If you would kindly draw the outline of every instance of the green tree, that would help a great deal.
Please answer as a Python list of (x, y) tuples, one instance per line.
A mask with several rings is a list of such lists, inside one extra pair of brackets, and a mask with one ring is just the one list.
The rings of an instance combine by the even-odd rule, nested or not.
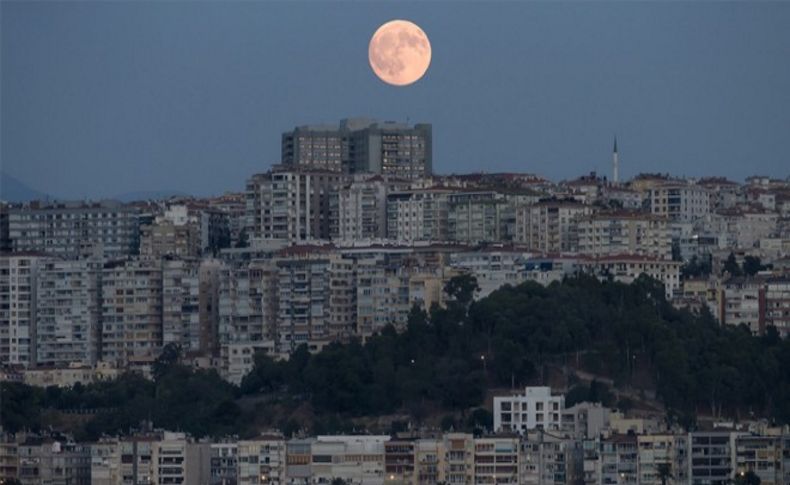
[(742, 276), (742, 271), (740, 267), (737, 263), (734, 253), (731, 252), (728, 257), (723, 266), (722, 271), (728, 273), (732, 276)]
[(760, 271), (767, 269), (767, 267), (761, 264), (761, 260), (759, 257), (751, 256), (747, 256), (744, 258), (743, 269), (743, 273), (747, 275), (752, 276), (756, 274)]
[(464, 308), (467, 308), (472, 301), (475, 295), (480, 289), (478, 285), (476, 277), (471, 274), (466, 273), (452, 278), (446, 283), (444, 289), (445, 293), (451, 297)]
[(163, 376), (171, 367), (179, 362), (181, 354), (181, 349), (179, 345), (175, 343), (169, 343), (163, 347), (162, 351), (153, 364), (152, 369), (152, 373), (156, 381)]
[(247, 229), (242, 229), (239, 233), (238, 238), (235, 244), (236, 249), (237, 248), (245, 248), (249, 247), (249, 236), (246, 230)]

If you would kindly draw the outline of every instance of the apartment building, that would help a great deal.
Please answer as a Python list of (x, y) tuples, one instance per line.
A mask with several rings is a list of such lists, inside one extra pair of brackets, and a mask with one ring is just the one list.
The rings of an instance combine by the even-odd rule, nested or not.
[(164, 432), (160, 439), (152, 443), (151, 451), (152, 471), (151, 482), (160, 485), (174, 484), (191, 485), (204, 485), (209, 481), (210, 473), (210, 444), (191, 441), (182, 433)]
[(520, 479), (520, 439), (516, 435), (508, 437), (483, 437), (474, 439), (474, 484), (509, 484), (516, 485), (522, 483)]
[(609, 428), (611, 412), (609, 408), (603, 406), (599, 403), (581, 402), (565, 409), (562, 414), (562, 420), (561, 431), (564, 436), (572, 436), (578, 439), (592, 438), (600, 435), (605, 429)]
[(325, 252), (296, 247), (285, 252), (275, 259), (278, 308), (277, 319), (277, 344), (278, 352), (284, 355), (290, 354), (301, 345), (306, 345), (310, 351), (318, 351), (335, 338), (330, 328), (332, 265), (337, 256)]
[(735, 478), (736, 461), (735, 456), (735, 442), (739, 433), (728, 431), (702, 431), (689, 433), (688, 437), (689, 463), (688, 483), (692, 485), (725, 485)]
[(162, 216), (158, 216), (151, 224), (145, 224), (140, 227), (140, 257), (148, 259), (158, 260), (164, 257), (191, 258), (199, 257), (202, 253), (201, 229), (200, 220), (195, 216), (190, 216), (185, 205), (169, 207)]
[(286, 441), (281, 434), (271, 433), (252, 440), (238, 441), (237, 476), (239, 485), (262, 484), (271, 484), (278, 485), (288, 483), (286, 476)]
[(415, 305), (427, 312), (433, 304), (443, 305), (444, 301), (443, 287), (446, 276), (425, 267), (403, 266), (390, 262), (385, 262), (386, 258), (358, 259), (356, 263), (356, 280), (355, 284), (356, 298), (356, 322), (354, 330), (355, 335), (364, 339), (380, 331), (389, 324), (400, 330), (405, 329), (408, 319), (408, 314)]
[(688, 459), (687, 439), (686, 435), (662, 434), (642, 434), (637, 436), (638, 458), (638, 484), (643, 485), (666, 485), (687, 483)]
[(101, 360), (122, 364), (153, 361), (159, 354), (163, 345), (162, 324), (162, 268), (158, 262), (142, 260), (119, 261), (105, 264), (101, 274), (102, 284), (101, 294), (102, 302)]
[(97, 363), (99, 355), (100, 320), (102, 309), (100, 304), (102, 263), (95, 259), (67, 260), (46, 259), (40, 264), (38, 270), (36, 304), (36, 365), (63, 367), (76, 364), (90, 367)]
[(519, 483), (524, 484), (528, 483), (532, 484), (557, 485), (573, 483), (576, 478), (581, 476), (580, 466), (582, 457), (581, 452), (574, 441), (542, 430), (534, 430), (523, 433), (520, 443), (520, 459)]
[(710, 194), (705, 187), (681, 183), (668, 182), (653, 187), (648, 190), (648, 198), (652, 214), (665, 217), (671, 221), (690, 222), (706, 216), (710, 213)]
[(509, 396), (494, 396), (494, 431), (522, 433), (529, 430), (540, 429), (547, 431), (559, 431), (562, 426), (562, 415), (564, 408), (564, 395), (551, 395), (551, 387), (526, 387), (524, 394), (516, 394)]
[(598, 465), (597, 470), (599, 484), (630, 484), (635, 485), (639, 484), (638, 467), (638, 458), (637, 435), (630, 435), (615, 434), (605, 438), (601, 439), (599, 443)]
[(17, 445), (18, 467), (18, 481), (23, 485), (38, 485), (42, 484), (61, 485), (91, 485), (91, 463), (90, 446), (66, 440), (40, 439), (31, 437)]
[(504, 285), (516, 286), (526, 280), (525, 264), (527, 260), (532, 257), (535, 253), (515, 247), (491, 247), (470, 251), (459, 252), (450, 254), (450, 267), (462, 271), (466, 271), (475, 276), (480, 290), (473, 296), (477, 299), (486, 297)]
[(620, 212), (599, 213), (582, 218), (578, 223), (579, 253), (595, 256), (626, 254), (636, 254), (652, 256), (662, 259), (671, 259), (671, 240), (666, 219), (648, 214), (637, 212), (618, 211)]
[(338, 232), (332, 237), (344, 241), (362, 241), (381, 240), (387, 238), (387, 197), (389, 193), (406, 190), (409, 183), (380, 176), (355, 177), (351, 182), (340, 187), (337, 192)]
[(216, 351), (216, 338), (219, 304), (219, 275), (223, 266), (218, 260), (204, 259), (171, 259), (167, 258), (162, 261), (162, 299), (163, 345), (174, 344), (179, 345), (183, 352), (209, 354)]
[(38, 278), (40, 268), (49, 258), (42, 254), (28, 253), (0, 253), (0, 363), (13, 366), (28, 367), (36, 364), (36, 318)]
[(278, 270), (270, 261), (255, 261), (245, 264), (224, 266), (219, 271), (218, 320), (218, 341), (221, 357), (221, 374), (225, 379), (238, 384), (254, 364), (254, 354), (259, 351), (273, 356), (276, 351), (277, 319), (279, 296), (277, 292)]
[(727, 279), (721, 286), (720, 306), (719, 313), (721, 323), (734, 326), (745, 325), (755, 335), (764, 335), (766, 323), (765, 319), (766, 313), (765, 308), (766, 304), (765, 283), (762, 279), (738, 276)]
[(410, 308), (409, 287), (409, 271), (391, 267), (381, 259), (364, 259), (357, 262), (356, 271), (356, 297), (357, 309), (355, 333), (363, 339), (368, 338), (388, 325), (401, 329), (405, 328)]
[(765, 325), (775, 327), (781, 337), (786, 338), (790, 333), (790, 279), (786, 278), (771, 278), (767, 280), (765, 290)]
[(710, 198), (710, 206), (711, 210), (716, 210), (732, 208), (743, 200), (740, 188), (740, 184), (729, 180), (723, 177), (706, 177), (699, 180), (697, 184), (707, 190)]
[(482, 192), (466, 191), (459, 191), (448, 196), (448, 239), (452, 241), (469, 243), (492, 242), (498, 242), (506, 239), (506, 223), (507, 215), (513, 211), (504, 194), (491, 191)]
[(282, 165), (346, 173), (373, 173), (393, 176), (404, 179), (416, 179), (428, 176), (432, 173), (432, 129), (430, 124), (417, 124), (412, 126), (403, 123), (389, 122), (378, 122), (369, 119), (354, 118), (342, 120), (338, 125), (311, 125), (298, 127), (282, 135)]
[(137, 253), (139, 242), (139, 212), (137, 208), (113, 201), (91, 202), (37, 202), (8, 206), (8, 235), (12, 251), (17, 252), (37, 251), (67, 258), (73, 258), (94, 251), (97, 247), (105, 258), (115, 258), (128, 256)]
[(442, 438), (442, 449), (444, 453), (443, 468), (443, 473), (440, 477), (443, 482), (454, 484), (466, 484), (470, 485), (474, 483), (475, 463), (475, 441), (473, 435), (462, 433), (445, 433)]
[(705, 233), (718, 235), (723, 247), (736, 248), (752, 248), (758, 246), (760, 240), (777, 234), (779, 215), (775, 212), (748, 206), (739, 206), (729, 209), (723, 209), (711, 214), (698, 224)]
[(0, 432), (0, 480), (5, 480), (10, 482), (11, 479), (15, 479), (18, 475), (18, 443), (9, 436), (4, 433)]
[(735, 438), (735, 476), (749, 472), (754, 473), (760, 480), (760, 485), (778, 485), (786, 483), (782, 478), (783, 464), (783, 454), (790, 450), (782, 450), (782, 438), (778, 436), (764, 436), (742, 435)]
[(384, 443), (384, 471), (386, 479), (391, 482), (408, 483), (415, 483), (415, 466), (416, 462), (415, 457), (416, 440), (408, 440), (392, 439)]
[(332, 226), (337, 224), (336, 216), (331, 209), (338, 188), (345, 179), (341, 174), (329, 171), (306, 171), (302, 169), (286, 169), (279, 167), (274, 171), (253, 176), (247, 183), (247, 222), (250, 235), (258, 238), (280, 240), (297, 243), (315, 240), (329, 239), (332, 233), (338, 230)]
[(209, 457), (210, 463), (209, 467), (210, 471), (209, 485), (226, 485), (238, 483), (238, 443), (234, 441), (220, 442), (210, 443)]
[(124, 483), (120, 475), (120, 444), (117, 440), (104, 438), (90, 446), (91, 459), (90, 466), (90, 478), (92, 485), (112, 485)]
[(516, 242), (526, 245), (530, 249), (553, 253), (578, 251), (578, 222), (593, 211), (591, 207), (571, 199), (545, 199), (533, 205), (519, 207), (516, 212)]
[(436, 439), (417, 439), (414, 445), (414, 471), (412, 483), (417, 484), (435, 485), (438, 483), (443, 482), (445, 473), (444, 466), (445, 455), (443, 447), (443, 441)]
[(385, 453), (384, 444), (391, 438), (388, 436), (318, 436), (311, 443), (311, 474), (313, 483), (330, 483), (334, 479), (341, 479), (349, 483), (364, 485), (383, 485), (388, 477), (385, 473)]
[(418, 189), (388, 194), (387, 201), (387, 238), (402, 243), (412, 243), (418, 241), (446, 241), (448, 237), (448, 200), (453, 191), (445, 188), (429, 188), (425, 189)]

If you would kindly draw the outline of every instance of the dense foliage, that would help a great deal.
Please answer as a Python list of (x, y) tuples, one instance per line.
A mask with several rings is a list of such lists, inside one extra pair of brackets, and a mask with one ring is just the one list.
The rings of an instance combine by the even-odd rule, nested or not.
[[(697, 413), (742, 417), (760, 414), (788, 424), (790, 416), (790, 342), (780, 340), (773, 328), (763, 337), (752, 337), (746, 328), (720, 327), (708, 312), (698, 316), (674, 309), (665, 299), (662, 285), (644, 276), (629, 286), (581, 276), (545, 287), (532, 283), (501, 289), (476, 302), (471, 302), (478, 285), (469, 277), (453, 280), (446, 289), (455, 298), (446, 309), (433, 308), (429, 314), (414, 308), (403, 333), (388, 328), (365, 343), (333, 344), (314, 356), (300, 347), (288, 361), (275, 361), (263, 355), (256, 356), (255, 367), (238, 388), (222, 381), (214, 371), (196, 371), (177, 364), (177, 355), (169, 348), (154, 368), (154, 383), (130, 374), (115, 381), (65, 389), (37, 389), (19, 384), (3, 384), (3, 425), (10, 430), (66, 425), (86, 437), (125, 431), (147, 419), (161, 427), (184, 430), (197, 435), (254, 432), (254, 426), (275, 425), (290, 431), (301, 426), (296, 411), (307, 409), (313, 415), (312, 430), (323, 432), (353, 429), (349, 418), (407, 412), (417, 422), (429, 415), (444, 415), (442, 426), (480, 427), (491, 419), (481, 410), (460, 419), (456, 413), (482, 407), (487, 388), (541, 383), (546, 366), (574, 367), (613, 379), (615, 385), (654, 390), (671, 415), (691, 426)], [(595, 400), (626, 406), (628, 400), (616, 401), (606, 388), (593, 381), (590, 386), (577, 386), (568, 399)], [(51, 414), (74, 414), (76, 410), (92, 410), (89, 416), (75, 424)]]

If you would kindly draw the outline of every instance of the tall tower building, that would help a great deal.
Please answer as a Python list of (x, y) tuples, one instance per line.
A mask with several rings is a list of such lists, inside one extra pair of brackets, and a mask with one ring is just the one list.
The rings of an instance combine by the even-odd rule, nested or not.
[(612, 180), (615, 184), (619, 183), (619, 160), (616, 135), (614, 138), (613, 153), (613, 175)]
[(432, 128), (430, 124), (419, 124), (411, 125), (403, 123), (383, 122), (360, 118), (343, 120), (337, 125), (301, 126), (282, 134), (282, 164), (289, 167), (348, 173), (376, 173), (404, 179), (418, 179), (432, 174)]

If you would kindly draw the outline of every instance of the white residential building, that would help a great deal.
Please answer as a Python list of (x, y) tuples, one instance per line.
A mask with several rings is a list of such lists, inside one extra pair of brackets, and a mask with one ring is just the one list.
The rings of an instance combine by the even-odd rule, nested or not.
[(665, 183), (649, 189), (649, 199), (652, 214), (665, 217), (672, 221), (692, 221), (707, 216), (710, 211), (710, 195), (706, 188), (694, 185), (679, 183)]
[(527, 387), (524, 394), (515, 394), (511, 396), (500, 396), (494, 397), (494, 431), (509, 431), (521, 433), (529, 430), (542, 429), (547, 431), (554, 430), (560, 430), (562, 425), (562, 416), (564, 409), (564, 395), (551, 395), (551, 387)]

